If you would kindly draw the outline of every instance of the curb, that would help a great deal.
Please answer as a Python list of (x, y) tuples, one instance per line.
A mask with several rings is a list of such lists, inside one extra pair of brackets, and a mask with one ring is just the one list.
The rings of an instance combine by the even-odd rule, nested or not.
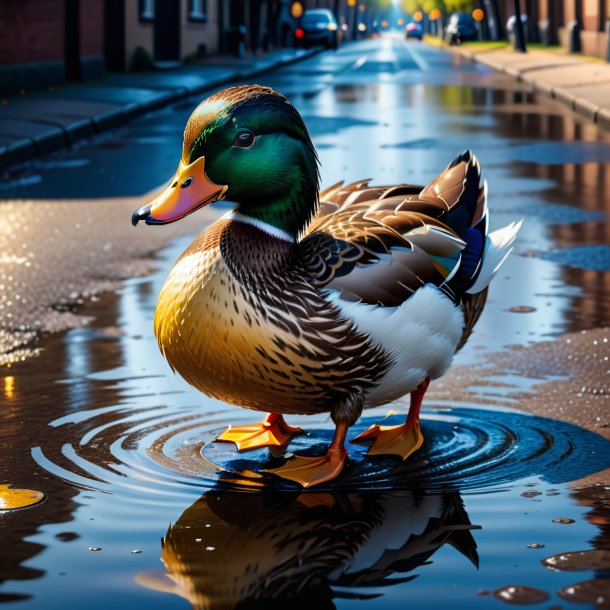
[[(181, 101), (205, 91), (237, 81), (258, 77), (279, 68), (303, 61), (323, 51), (323, 48), (312, 48), (292, 57), (281, 59), (258, 68), (231, 71), (193, 87), (182, 86), (160, 92), (150, 101), (128, 104), (122, 107), (110, 109), (78, 119), (66, 120), (63, 124), (57, 120), (47, 120), (43, 117), (37, 119), (16, 115), (10, 115), (6, 118), (12, 125), (20, 124), (28, 133), (22, 138), (6, 145), (0, 145), (0, 168), (5, 169), (37, 157), (66, 148), (86, 138), (126, 124), (134, 119)], [(73, 100), (61, 100), (65, 103)], [(10, 135), (10, 126), (6, 132)]]
[(579, 97), (563, 87), (554, 87), (542, 81), (527, 77), (525, 71), (507, 66), (488, 59), (484, 55), (456, 49), (449, 49), (450, 52), (503, 73), (510, 75), (517, 80), (530, 86), (534, 92), (556, 100), (582, 116), (597, 124), (603, 129), (610, 129), (610, 110), (596, 104), (585, 98)]

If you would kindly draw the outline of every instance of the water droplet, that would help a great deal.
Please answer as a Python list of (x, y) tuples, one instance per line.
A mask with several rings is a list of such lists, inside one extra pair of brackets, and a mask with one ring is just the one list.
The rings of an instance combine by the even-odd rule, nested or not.
[(94, 552), (98, 552), (102, 550), (102, 547), (98, 547), (94, 546), (93, 547), (89, 547), (89, 549), (87, 550)]
[(594, 605), (600, 608), (608, 608), (607, 602), (610, 598), (610, 579), (591, 579), (563, 588), (558, 591), (558, 595), (563, 598), (572, 603), (589, 604)]
[(541, 495), (542, 495), (542, 492), (531, 490), (533, 491), (527, 491), (520, 494), (522, 497), (531, 498)]
[(575, 523), (575, 520), (570, 518), (556, 518), (552, 520), (554, 523), (563, 524), (570, 524)]
[(493, 592), (494, 596), (499, 600), (509, 604), (520, 605), (524, 605), (540, 603), (549, 599), (550, 595), (545, 591), (531, 587), (518, 585), (508, 585)]
[(542, 565), (553, 570), (571, 571), (590, 570), (606, 570), (610, 564), (610, 550), (600, 549), (593, 550), (568, 552), (548, 557), (541, 561)]
[(80, 537), (78, 533), (72, 532), (60, 532), (55, 535), (55, 538), (63, 542), (69, 542), (77, 539)]
[(130, 551), (132, 555), (133, 554), (140, 554), (142, 551), (139, 549), (134, 549)]

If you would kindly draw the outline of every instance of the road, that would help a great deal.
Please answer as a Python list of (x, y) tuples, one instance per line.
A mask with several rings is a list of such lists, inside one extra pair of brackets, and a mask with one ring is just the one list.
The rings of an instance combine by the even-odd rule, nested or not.
[[(392, 586), (375, 579), (374, 592), (384, 596), (369, 607), (393, 608), (407, 598), (417, 607), (444, 608), (450, 598), (461, 607), (495, 607), (496, 601), (482, 594), (513, 583), (533, 586), (555, 596), (559, 589), (594, 576), (591, 568), (551, 577), (538, 561), (556, 552), (607, 547), (607, 483), (608, 451), (600, 434), (609, 439), (607, 364), (610, 314), (610, 137), (551, 100), (536, 100), (522, 83), (432, 47), (388, 37), (351, 44), (272, 73), (259, 80), (287, 95), (305, 119), (320, 157), (322, 185), (370, 178), (372, 184), (426, 183), (467, 147), (477, 154), (488, 183), (492, 228), (526, 218), (513, 253), (492, 285), (488, 304), (474, 334), (448, 374), (431, 387), (428, 398), (430, 437), (459, 467), (444, 494), (397, 499), (385, 490), (374, 510), (399, 541), (407, 519), (450, 526), (425, 547), (435, 555), (433, 566), (406, 565), (417, 549), (391, 560), (390, 573), (420, 573), (417, 581)], [(57, 154), (8, 170), (0, 189), (3, 224), (0, 230), (0, 350), (4, 365), (3, 425), (0, 431), (0, 478), (15, 485), (45, 491), (46, 504), (0, 518), (2, 536), (0, 600), (27, 608), (92, 607), (145, 602), (152, 608), (185, 607), (179, 596), (196, 605), (207, 594), (216, 606), (227, 592), (206, 593), (208, 564), (192, 557), (192, 545), (175, 551), (184, 564), (199, 566), (182, 582), (160, 574), (158, 540), (170, 522), (183, 524), (191, 512), (210, 520), (208, 492), (217, 484), (214, 474), (201, 466), (200, 440), (228, 422), (248, 421), (248, 414), (202, 397), (169, 372), (156, 347), (151, 324), (155, 298), (171, 264), (200, 228), (227, 210), (227, 204), (212, 207), (166, 227), (130, 227), (130, 214), (172, 175), (179, 161), (183, 126), (198, 100), (188, 100)], [(321, 587), (333, 593), (335, 606), (348, 609), (363, 592), (345, 575), (361, 569), (374, 581), (370, 551), (360, 551), (332, 577)], [(483, 526), (478, 542), (479, 573), (442, 544), (452, 527), (469, 519)], [(315, 527), (348, 521), (366, 501), (328, 494), (341, 510)], [(255, 511), (262, 523), (275, 523), (283, 513), (307, 520), (293, 505)], [(457, 534), (453, 544), (473, 562), (478, 548)], [(500, 511), (519, 516), (513, 529), (519, 543), (513, 547)], [(502, 421), (501, 409), (517, 409), (512, 428)], [(452, 427), (460, 430), (453, 450), (443, 435)], [(577, 523), (558, 527), (551, 518), (572, 515)], [(478, 462), (467, 471), (463, 460), (477, 450)], [(520, 415), (522, 411), (559, 420), (557, 424)], [(545, 442), (528, 454), (525, 439), (534, 447), (546, 427)], [(543, 541), (547, 550), (533, 551), (524, 545)], [(116, 588), (104, 585), (106, 574), (118, 578)], [(532, 485), (542, 497), (523, 496)], [(167, 590), (176, 596), (162, 596), (149, 589)], [(181, 570), (165, 557), (167, 570)], [(260, 554), (275, 554), (262, 543)], [(328, 422), (313, 418), (322, 431)], [(327, 496), (317, 507), (330, 507)]]

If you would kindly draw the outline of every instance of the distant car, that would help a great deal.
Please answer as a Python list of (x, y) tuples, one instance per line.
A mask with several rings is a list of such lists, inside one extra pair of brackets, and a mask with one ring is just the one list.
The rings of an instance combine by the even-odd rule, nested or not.
[(478, 32), (475, 21), (469, 13), (453, 13), (450, 18), (448, 24), (445, 29), (444, 38), (447, 43), (451, 45), (458, 45), (466, 41), (473, 41), (478, 39)]
[(322, 45), (328, 48), (338, 49), (340, 38), (340, 31), (334, 15), (332, 11), (327, 9), (312, 9), (304, 12), (294, 33), (295, 41), (299, 46), (305, 46)]
[(413, 38), (417, 39), (421, 41), (423, 36), (423, 30), (422, 26), (418, 23), (414, 22), (411, 22), (406, 25), (405, 32), (405, 38), (408, 39)]

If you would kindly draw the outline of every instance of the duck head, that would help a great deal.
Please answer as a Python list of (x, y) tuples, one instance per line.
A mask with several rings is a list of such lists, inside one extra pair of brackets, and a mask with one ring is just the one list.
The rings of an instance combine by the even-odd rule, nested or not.
[(291, 103), (282, 95), (272, 89), (255, 85), (248, 85), (225, 89), (204, 100), (192, 114), (185, 128), (181, 161), (177, 171), (167, 188), (149, 204), (135, 211), (132, 217), (134, 226), (142, 219), (148, 224), (165, 224), (176, 221), (204, 206), (225, 197), (236, 203), (235, 212), (273, 226), (295, 238), (306, 228), (317, 209), (319, 184), (317, 156), (303, 120)]

